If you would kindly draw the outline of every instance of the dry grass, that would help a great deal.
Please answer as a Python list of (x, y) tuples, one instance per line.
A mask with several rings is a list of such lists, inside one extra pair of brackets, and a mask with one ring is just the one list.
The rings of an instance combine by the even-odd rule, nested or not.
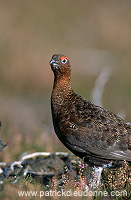
[[(97, 188), (92, 189), (86, 185), (89, 185), (89, 179), (87, 178), (89, 175), (89, 169), (88, 165), (81, 164), (79, 168), (78, 169), (78, 175), (77, 180), (74, 171), (69, 171), (66, 167), (66, 173), (62, 175), (62, 179), (61, 180), (56, 176), (52, 178), (52, 180), (48, 186), (44, 186), (41, 181), (41, 184), (39, 183), (39, 179), (34, 179), (31, 177), (21, 178), (17, 184), (12, 184), (15, 179), (15, 177), (11, 179), (5, 180), (0, 196), (3, 199), (12, 199), (17, 198), (22, 199), (34, 199), (40, 197), (40, 194), (42, 199), (46, 199), (47, 197), (50, 199), (54, 198), (57, 199), (65, 198), (72, 199), (76, 199), (74, 198), (80, 199), (99, 200), (104, 200), (113, 199), (124, 200), (130, 199), (131, 183), (131, 172), (129, 166), (125, 162), (125, 166), (119, 169), (108, 169), (104, 170), (102, 177), (102, 185)], [(20, 191), (25, 192), (23, 195), (19, 196)]]

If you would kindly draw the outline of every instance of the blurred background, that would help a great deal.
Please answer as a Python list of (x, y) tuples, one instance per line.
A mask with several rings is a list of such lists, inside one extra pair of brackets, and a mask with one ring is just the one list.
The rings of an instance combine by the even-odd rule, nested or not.
[(8, 143), (8, 146), (4, 149), (0, 155), (0, 162), (9, 162), (20, 158), (20, 155), (26, 152), (30, 153), (38, 151), (48, 151), (52, 152), (59, 151), (68, 151), (59, 141), (54, 133), (51, 116), (50, 99), (53, 83), (53, 74), (49, 65), (49, 61), (54, 53), (62, 53), (69, 57), (72, 67), (72, 85), (75, 91), (86, 98), (92, 101), (92, 95), (97, 79), (104, 69), (108, 69), (108, 81), (104, 87), (104, 92), (102, 96), (103, 107), (115, 113), (122, 113), (126, 121), (131, 121), (131, 27), (131, 0), (109, 0), (92, 1), (86, 0), (65, 0), (67, 1), (59, 0), (35, 0), (29, 1), (25, 0), (21, 1), (16, 0), (8, 1), (3, 1), (0, 1), (0, 119), (2, 122), (0, 137), (3, 143)]

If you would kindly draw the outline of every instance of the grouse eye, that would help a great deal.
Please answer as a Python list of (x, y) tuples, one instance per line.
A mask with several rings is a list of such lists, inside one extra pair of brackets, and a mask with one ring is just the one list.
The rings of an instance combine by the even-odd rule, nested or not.
[(68, 60), (67, 58), (62, 58), (61, 61), (62, 64), (66, 64)]

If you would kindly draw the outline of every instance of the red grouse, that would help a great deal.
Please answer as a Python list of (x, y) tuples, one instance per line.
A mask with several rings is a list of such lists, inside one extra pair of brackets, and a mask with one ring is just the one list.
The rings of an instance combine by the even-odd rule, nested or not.
[(84, 161), (92, 166), (110, 166), (110, 164), (116, 164), (124, 160), (131, 162), (131, 127), (130, 123), (126, 123), (119, 117), (111, 112), (100, 107), (92, 103), (74, 92), (71, 86), (71, 66), (69, 60), (66, 56), (60, 54), (56, 54), (52, 56), (50, 63), (52, 70), (54, 73), (54, 82), (52, 94), (51, 99), (51, 104), (53, 123), (55, 131), (58, 137), (63, 144), (72, 152), (77, 156), (84, 159)]

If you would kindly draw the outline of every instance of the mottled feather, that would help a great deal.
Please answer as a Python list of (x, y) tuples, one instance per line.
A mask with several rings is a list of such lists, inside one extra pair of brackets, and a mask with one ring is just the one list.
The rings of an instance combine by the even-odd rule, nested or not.
[(57, 135), (60, 140), (68, 149), (81, 158), (84, 158), (85, 162), (86, 162), (92, 165), (100, 165), (107, 164), (111, 162), (116, 164), (123, 160), (131, 161), (131, 125), (116, 115), (111, 112), (100, 107), (95, 105), (89, 101), (74, 92), (71, 86), (71, 67), (68, 59), (66, 56), (59, 54), (54, 54), (50, 62), (51, 67), (54, 73), (54, 84), (51, 99), (51, 105), (53, 122), (55, 131)]

